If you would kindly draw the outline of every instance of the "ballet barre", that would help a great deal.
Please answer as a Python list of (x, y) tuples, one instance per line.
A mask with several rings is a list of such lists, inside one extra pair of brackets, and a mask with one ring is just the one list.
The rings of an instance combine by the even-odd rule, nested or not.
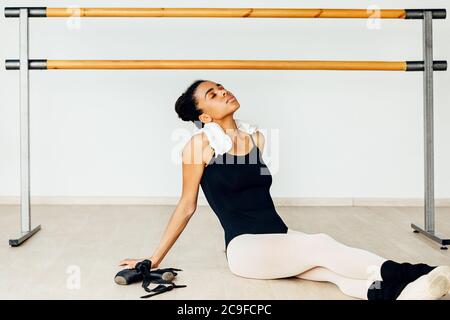
[[(350, 19), (366, 19), (370, 18), (393, 19), (424, 19), (426, 12), (430, 12), (433, 19), (446, 19), (446, 9), (327, 9), (255, 8), (57, 8), (35, 7), (33, 8), (27, 8), (29, 17), (98, 17), (138, 17), (189, 18), (193, 17), (206, 18), (327, 18)], [(9, 7), (5, 9), (5, 17), (19, 17), (21, 7)]]
[[(340, 70), (393, 71), (424, 71), (425, 66), (423, 61), (332, 61), (268, 60), (28, 60), (28, 70), (75, 69), (239, 69), (262, 70)], [(7, 70), (20, 70), (20, 60), (6, 60), (5, 66)], [(447, 61), (433, 61), (433, 71), (443, 71), (447, 70)]]

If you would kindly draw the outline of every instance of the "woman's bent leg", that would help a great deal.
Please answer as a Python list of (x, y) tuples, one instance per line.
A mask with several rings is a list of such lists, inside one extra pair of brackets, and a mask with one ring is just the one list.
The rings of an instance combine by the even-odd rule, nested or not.
[[(372, 283), (369, 276), (368, 280), (364, 279), (357, 279), (344, 277), (326, 268), (322, 267), (316, 267), (312, 269), (298, 275), (296, 275), (297, 278), (314, 281), (326, 282), (330, 282), (336, 285), (340, 290), (340, 291), (346, 295), (356, 298), (367, 300), (367, 294), (368, 290)], [(287, 233), (294, 233), (303, 235), (307, 235), (307, 233), (302, 232), (295, 230), (289, 229)]]
[(366, 250), (347, 246), (337, 241), (330, 236), (324, 233), (312, 234), (307, 234), (294, 230), (289, 229), (288, 234), (298, 235), (299, 237), (303, 237), (303, 242), (310, 243), (317, 249), (314, 251), (318, 265), (326, 268), (347, 278), (377, 280), (381, 280), (381, 276), (380, 272), (381, 266), (387, 259)]
[(278, 233), (272, 234), (244, 234), (234, 238), (228, 245), (227, 256), (230, 270), (234, 273), (244, 277), (262, 279), (271, 279), (295, 276), (318, 266), (324, 267), (347, 278), (364, 279), (374, 278), (381, 281), (379, 270), (385, 259), (365, 250), (349, 247), (342, 244), (325, 234), (304, 234), (289, 232), (285, 234)]

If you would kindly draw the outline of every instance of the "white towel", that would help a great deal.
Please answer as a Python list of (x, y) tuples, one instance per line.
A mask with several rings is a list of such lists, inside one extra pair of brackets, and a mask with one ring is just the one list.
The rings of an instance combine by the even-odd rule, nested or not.
[[(216, 159), (219, 155), (227, 153), (232, 147), (232, 140), (218, 124), (214, 122), (210, 122), (205, 124), (203, 128), (197, 130), (194, 134), (197, 134), (201, 132), (205, 133), (209, 141), (211, 147), (214, 149)], [(258, 130), (257, 126), (248, 123), (238, 119), (234, 119), (238, 128), (238, 129), (248, 134), (252, 134)]]

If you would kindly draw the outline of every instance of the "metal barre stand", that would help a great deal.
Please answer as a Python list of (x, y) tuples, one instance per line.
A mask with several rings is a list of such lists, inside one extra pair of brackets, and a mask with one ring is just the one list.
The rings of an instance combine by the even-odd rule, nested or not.
[(29, 70), (28, 66), (29, 54), (29, 17), (27, 8), (20, 8), (19, 28), (20, 66), (19, 84), (20, 88), (19, 97), (20, 111), (20, 165), (21, 187), (20, 207), (21, 219), (21, 235), (18, 239), (9, 239), (9, 245), (13, 247), (19, 246), (28, 239), (35, 234), (41, 229), (41, 224), (32, 229), (31, 228), (30, 185), (30, 143), (29, 102)]
[(424, 202), (424, 228), (421, 228), (412, 222), (411, 226), (415, 233), (420, 233), (432, 240), (440, 244), (442, 250), (447, 250), (446, 246), (450, 244), (450, 239), (437, 233), (435, 227), (435, 208), (434, 185), (434, 124), (433, 101), (433, 31), (432, 27), (433, 19), (431, 12), (425, 10), (423, 21), (423, 48), (424, 64), (425, 68), (423, 76), (424, 130)]

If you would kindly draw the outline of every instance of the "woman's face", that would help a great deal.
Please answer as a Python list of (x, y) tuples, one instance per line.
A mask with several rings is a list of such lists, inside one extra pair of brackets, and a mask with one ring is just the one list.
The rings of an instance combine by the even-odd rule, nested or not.
[(232, 93), (224, 88), (222, 85), (211, 81), (203, 81), (197, 88), (195, 94), (198, 104), (198, 106), (204, 113), (199, 117), (202, 122), (206, 123), (216, 119), (221, 119), (235, 112), (240, 107), (239, 103)]

